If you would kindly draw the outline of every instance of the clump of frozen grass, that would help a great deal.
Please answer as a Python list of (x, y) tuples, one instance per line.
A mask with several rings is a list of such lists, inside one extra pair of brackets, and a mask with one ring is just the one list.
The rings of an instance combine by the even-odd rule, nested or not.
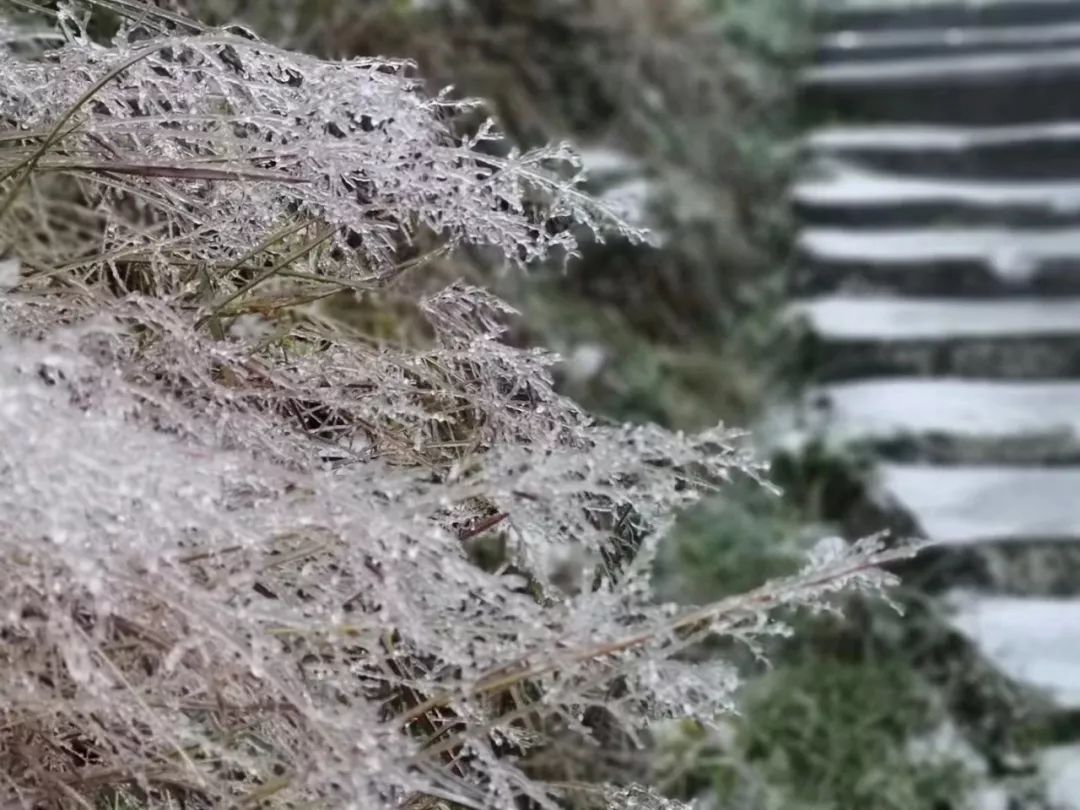
[[(650, 426), (600, 425), (551, 388), (551, 357), (500, 340), (510, 308), (483, 290), (459, 282), (425, 292), (417, 281), (427, 250), (486, 244), (514, 264), (574, 250), (579, 232), (611, 227), (639, 236), (577, 191), (564, 147), (498, 159), (481, 151), (495, 131), (459, 132), (460, 102), (423, 97), (405, 64), (374, 60), (331, 63), (277, 50), (245, 31), (205, 29), (131, 0), (61, 3), (48, 31), (5, 24), (0, 89), (0, 232), (7, 253), (0, 327), (0, 804), (27, 807), (76, 807), (129, 799), (142, 806), (259, 806), (554, 808), (579, 800), (610, 808), (676, 806), (643, 786), (609, 784), (613, 773), (580, 767), (603, 751), (640, 749), (657, 718), (695, 717), (706, 723), (728, 709), (737, 680), (727, 667), (694, 665), (682, 653), (713, 636), (751, 644), (783, 629), (771, 615), (785, 606), (822, 607), (840, 588), (880, 589), (891, 581), (875, 566), (897, 555), (874, 541), (819, 556), (799, 575), (719, 603), (689, 609), (657, 604), (650, 589), (650, 564), (674, 513), (735, 474), (758, 475), (730, 432), (718, 429), (687, 437)], [(413, 301), (398, 317), (414, 326), (392, 341), (325, 317), (327, 301), (344, 296), (360, 310), (389, 293)], [(98, 6), (125, 18), (107, 43), (91, 35)]]

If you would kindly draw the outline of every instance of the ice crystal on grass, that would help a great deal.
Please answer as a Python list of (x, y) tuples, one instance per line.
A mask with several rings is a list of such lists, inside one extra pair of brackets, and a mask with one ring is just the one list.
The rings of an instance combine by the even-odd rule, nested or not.
[[(561, 171), (578, 163), (566, 146), (500, 156), (479, 151), (497, 136), (489, 124), (463, 137), (454, 131), (454, 119), (471, 111), (476, 102), (425, 97), (406, 62), (374, 58), (332, 62), (280, 50), (240, 28), (182, 33), (143, 21), (123, 28), (106, 46), (88, 38), (77, 15), (69, 11), (59, 15), (70, 40), (35, 59), (9, 59), (0, 93), (0, 109), (9, 126), (41, 134), (41, 145), (56, 146), (40, 154), (37, 143), (6, 153), (9, 160), (21, 157), (37, 172), (62, 173), (93, 182), (99, 203), (87, 216), (98, 219), (121, 256), (138, 246), (153, 259), (184, 250), (187, 258), (212, 262), (243, 255), (281, 225), (309, 219), (331, 226), (330, 238), (358, 249), (352, 272), (366, 276), (386, 267), (403, 239), (422, 226), (457, 242), (492, 245), (514, 262), (525, 263), (559, 250), (571, 254), (577, 247), (571, 221), (599, 230), (615, 221), (602, 206), (575, 189), (574, 175)], [(639, 237), (629, 226), (620, 228), (627, 236)], [(131, 206), (114, 204), (123, 196)]]
[[(837, 551), (793, 578), (720, 603), (686, 609), (655, 603), (650, 563), (675, 512), (734, 475), (759, 473), (727, 430), (682, 436), (651, 426), (599, 424), (552, 388), (551, 355), (504, 342), (509, 307), (475, 285), (417, 285), (426, 254), (465, 242), (493, 246), (512, 263), (573, 250), (577, 226), (599, 227), (604, 213), (548, 165), (567, 156), (562, 148), (498, 159), (478, 150), (493, 131), (458, 132), (459, 102), (424, 97), (402, 64), (376, 60), (331, 63), (280, 51), (241, 31), (205, 30), (131, 0), (59, 4), (55, 35), (24, 38), (5, 52), (0, 85), (0, 234), (6, 239), (0, 328), (0, 805), (34, 808), (133, 800), (137, 805), (400, 808), (677, 807), (644, 787), (609, 785), (627, 775), (570, 752), (631, 750), (647, 745), (651, 720), (692, 716), (707, 722), (730, 707), (735, 672), (685, 655), (718, 634), (752, 644), (778, 630), (770, 611), (828, 598), (838, 582), (873, 591), (890, 582), (875, 566), (893, 555), (874, 545)], [(88, 15), (99, 5), (135, 16), (105, 43)], [(368, 330), (359, 314), (386, 318), (386, 295), (409, 301), (394, 316), (401, 339)], [(350, 327), (328, 316), (332, 301), (348, 304)]]

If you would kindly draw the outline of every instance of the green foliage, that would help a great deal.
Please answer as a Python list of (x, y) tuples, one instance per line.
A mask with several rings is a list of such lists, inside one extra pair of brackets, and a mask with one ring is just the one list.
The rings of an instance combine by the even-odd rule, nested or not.
[(772, 578), (794, 574), (802, 562), (800, 544), (792, 539), (797, 534), (794, 517), (780, 498), (748, 482), (735, 482), (724, 496), (709, 500), (683, 516), (661, 566), (660, 579), (665, 582), (664, 591), (672, 598), (691, 601), (702, 601), (742, 592)]
[(866, 483), (871, 471), (871, 461), (865, 456), (837, 450), (812, 441), (795, 452), (781, 452), (774, 458), (771, 472), (774, 482), (784, 490), (790, 500), (808, 519), (834, 522), (849, 517), (866, 497)]
[[(512, 281), (517, 289), (506, 294), (518, 302), (524, 314), (525, 340), (539, 342), (545, 339), (568, 360), (560, 381), (566, 392), (594, 410), (617, 420), (650, 421), (679, 428), (691, 428), (715, 422), (719, 418), (737, 424), (753, 421), (777, 368), (768, 362), (767, 346), (777, 347), (783, 339), (775, 327), (770, 301), (759, 305), (759, 316), (731, 325), (729, 335), (696, 333), (685, 342), (651, 336), (636, 325), (623, 307), (597, 301), (594, 295), (573, 293), (560, 281), (533, 279)], [(574, 369), (575, 352), (589, 346), (602, 354), (600, 366), (585, 375)], [(656, 301), (652, 315), (678, 320), (680, 313), (664, 309), (663, 301)], [(752, 358), (761, 356), (761, 361), (755, 365)]]
[[(762, 672), (756, 661), (743, 659), (744, 671), (758, 673), (739, 696), (740, 714), (717, 734), (687, 725), (665, 743), (660, 767), (670, 791), (689, 796), (711, 789), (725, 810), (843, 810), (862, 808), (957, 808), (976, 777), (964, 755), (980, 758), (959, 740), (969, 739), (986, 752), (1011, 746), (1018, 714), (1008, 690), (946, 626), (939, 614), (913, 594), (906, 595), (904, 616), (863, 603), (846, 605), (847, 620), (826, 617), (796, 621), (794, 640), (776, 640), (768, 649), (775, 668)], [(698, 601), (738, 592), (749, 584), (791, 574), (801, 567), (809, 541), (823, 532), (798, 527), (849, 516), (865, 503), (865, 465), (860, 459), (812, 446), (806, 454), (781, 457), (771, 474), (786, 489), (783, 498), (737, 485), (683, 517), (668, 555), (662, 559), (663, 593), (670, 598)], [(913, 745), (941, 730), (947, 716), (961, 729), (934, 757), (913, 755)], [(978, 726), (988, 716), (1013, 718), (1009, 729), (984, 730)], [(942, 668), (945, 653), (954, 666)]]
[(930, 761), (920, 761), (909, 749), (916, 735), (933, 733), (939, 716), (930, 692), (903, 658), (848, 662), (823, 658), (809, 658), (778, 669), (749, 687), (736, 728), (734, 748), (715, 772), (715, 787), (729, 806), (796, 810), (847, 810), (864, 806), (892, 810), (956, 806), (968, 782), (962, 762), (947, 753)]
[(808, 48), (810, 27), (805, 4), (793, 3), (788, 0), (711, 0), (711, 5), (720, 17), (730, 40), (752, 56), (756, 61), (777, 64), (789, 64), (800, 59)]

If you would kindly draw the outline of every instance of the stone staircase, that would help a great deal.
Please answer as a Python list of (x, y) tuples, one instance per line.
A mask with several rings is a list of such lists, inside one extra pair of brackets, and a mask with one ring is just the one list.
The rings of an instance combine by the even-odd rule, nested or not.
[[(1063, 713), (1080, 709), (1080, 0), (820, 0), (815, 61), (801, 76), (806, 107), (837, 122), (812, 130), (805, 140), (805, 170), (791, 192), (799, 222), (795, 310), (805, 319), (817, 382), (800, 407), (803, 430), (836, 447), (859, 448), (879, 459), (876, 483), (880, 498), (901, 507), (924, 535), (942, 544), (935, 554), (989, 555), (1010, 560), (1011, 572), (942, 584), (940, 598), (953, 624), (1005, 675), (1045, 692)], [(1058, 807), (1080, 808), (1080, 748), (1051, 750)]]

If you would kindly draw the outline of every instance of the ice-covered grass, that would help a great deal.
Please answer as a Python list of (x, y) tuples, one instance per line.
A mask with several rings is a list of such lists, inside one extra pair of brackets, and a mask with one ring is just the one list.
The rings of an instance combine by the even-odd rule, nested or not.
[[(630, 784), (626, 770), (657, 718), (693, 717), (707, 724), (729, 709), (738, 678), (724, 662), (685, 655), (703, 640), (720, 635), (750, 645), (785, 629), (772, 613), (791, 605), (824, 608), (841, 589), (878, 590), (892, 581), (877, 565), (909, 552), (829, 541), (796, 574), (713, 604), (676, 607), (654, 599), (650, 565), (677, 511), (736, 475), (760, 475), (733, 433), (720, 427), (692, 435), (596, 421), (552, 388), (550, 354), (512, 347), (502, 337), (511, 308), (475, 285), (424, 279), (425, 260), (468, 243), (515, 264), (573, 253), (583, 233), (644, 237), (579, 190), (574, 154), (560, 145), (524, 155), (492, 148), (493, 126), (463, 127), (475, 104), (425, 96), (407, 63), (373, 59), (330, 62), (280, 50), (243, 29), (211, 29), (133, 0), (87, 0), (7, 18), (0, 86), (0, 235), (6, 250), (0, 328), (0, 804), (37, 808), (135, 800), (139, 806), (389, 807), (554, 808), (585, 798), (606, 807), (675, 807), (648, 787)], [(365, 318), (333, 317), (342, 301)], [(391, 318), (400, 329), (364, 328)]]

